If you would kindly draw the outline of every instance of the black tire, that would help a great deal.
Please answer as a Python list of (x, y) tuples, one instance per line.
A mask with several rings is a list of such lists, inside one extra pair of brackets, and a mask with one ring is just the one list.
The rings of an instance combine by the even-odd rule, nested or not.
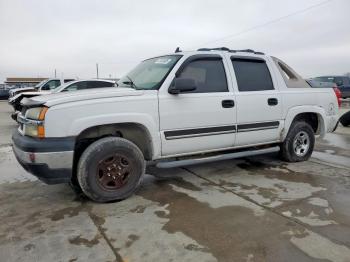
[[(281, 149), (280, 153), (281, 157), (284, 161), (291, 162), (296, 162), (305, 161), (309, 159), (313, 151), (315, 142), (315, 137), (314, 132), (311, 126), (307, 123), (303, 121), (297, 121), (293, 122), (285, 139), (283, 143), (280, 145)], [(300, 142), (304, 139), (308, 139), (307, 144)], [(308, 148), (307, 146), (308, 143)]]
[(68, 183), (68, 184), (73, 191), (78, 195), (81, 195), (79, 194), (83, 193), (81, 188), (79, 184), (75, 181), (72, 181)]
[(349, 112), (343, 114), (340, 119), (341, 120), (339, 120), (341, 124), (345, 127), (350, 126), (350, 111), (347, 111)]
[[(91, 144), (83, 153), (79, 161), (77, 171), (77, 176), (80, 187), (86, 196), (97, 202), (107, 202), (119, 200), (122, 200), (132, 195), (139, 185), (141, 176), (145, 173), (145, 162), (143, 154), (137, 146), (131, 142), (125, 139), (117, 137), (106, 137), (98, 140)], [(125, 179), (125, 174), (120, 174), (118, 168), (125, 170), (123, 164), (128, 168), (126, 177)], [(112, 163), (121, 163), (117, 165), (113, 164), (113, 170), (109, 169), (111, 166), (106, 167), (106, 161)], [(117, 180), (113, 180), (110, 176), (117, 177)], [(100, 181), (105, 181), (105, 179), (109, 179), (108, 183)], [(102, 167), (104, 171), (100, 171)], [(108, 159), (114, 159), (113, 161)]]

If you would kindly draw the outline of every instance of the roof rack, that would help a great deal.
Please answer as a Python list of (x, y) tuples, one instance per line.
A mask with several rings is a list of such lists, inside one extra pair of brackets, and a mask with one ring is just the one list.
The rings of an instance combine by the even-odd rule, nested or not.
[(214, 51), (212, 50), (221, 51), (230, 51), (230, 49), (226, 47), (220, 47), (216, 48), (201, 48), (196, 51)]
[(226, 47), (219, 47), (215, 48), (201, 48), (196, 51), (225, 51), (233, 53), (240, 52), (244, 52), (260, 55), (264, 55), (264, 53), (262, 52), (255, 51), (251, 49), (236, 50), (232, 50)]

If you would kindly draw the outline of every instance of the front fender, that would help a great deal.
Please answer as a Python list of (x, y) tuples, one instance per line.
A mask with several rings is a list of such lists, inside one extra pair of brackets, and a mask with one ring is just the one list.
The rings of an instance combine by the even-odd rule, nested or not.
[(157, 125), (151, 116), (147, 114), (132, 113), (118, 113), (112, 114), (108, 114), (93, 116), (89, 116), (82, 118), (77, 119), (72, 122), (68, 131), (68, 136), (75, 136), (81, 133), (85, 130), (92, 127), (103, 125), (128, 123), (132, 123), (140, 125), (144, 127), (148, 132), (152, 140), (153, 152), (155, 156), (160, 155), (160, 139)]

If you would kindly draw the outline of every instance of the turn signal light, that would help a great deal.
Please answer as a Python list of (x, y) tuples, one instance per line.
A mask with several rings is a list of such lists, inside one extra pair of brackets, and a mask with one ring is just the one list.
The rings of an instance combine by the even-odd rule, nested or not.
[(333, 87), (333, 89), (337, 98), (338, 105), (340, 108), (341, 104), (341, 100), (342, 96), (341, 92), (338, 87)]

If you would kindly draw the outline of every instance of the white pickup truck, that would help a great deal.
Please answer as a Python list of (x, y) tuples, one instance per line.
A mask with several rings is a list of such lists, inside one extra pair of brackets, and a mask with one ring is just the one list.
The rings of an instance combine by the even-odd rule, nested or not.
[(254, 155), (279, 150), (283, 160), (293, 162), (307, 160), (312, 153), (316, 135), (322, 136), (335, 130), (338, 120), (339, 100), (332, 88), (312, 88), (295, 72), (281, 60), (252, 50), (230, 50), (226, 48), (217, 48), (178, 53), (147, 59), (118, 81), (119, 87), (114, 89), (83, 90), (72, 93), (61, 93), (27, 99), (23, 102), (24, 108), (19, 116), (20, 127), (13, 135), (13, 150), (18, 160), (24, 168), (46, 183), (72, 183), (94, 201), (103, 202), (127, 198), (135, 191), (147, 165), (155, 165), (160, 169), (208, 161)]

